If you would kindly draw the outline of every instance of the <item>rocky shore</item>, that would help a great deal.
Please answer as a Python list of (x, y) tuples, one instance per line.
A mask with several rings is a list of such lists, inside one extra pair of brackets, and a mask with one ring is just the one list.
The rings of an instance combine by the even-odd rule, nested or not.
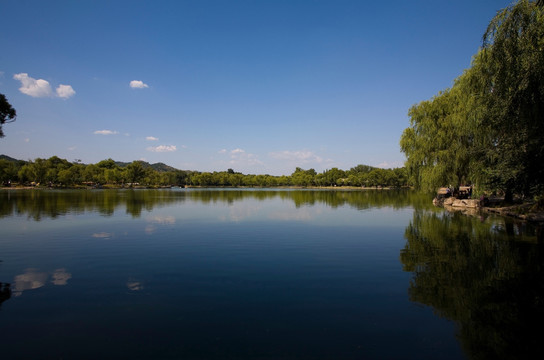
[(502, 198), (479, 199), (458, 199), (454, 197), (441, 198), (435, 197), (432, 202), (436, 206), (445, 208), (448, 211), (460, 211), (464, 213), (476, 214), (482, 212), (490, 213), (514, 218), (535, 223), (544, 224), (544, 209), (541, 204), (530, 202), (521, 202), (514, 204), (505, 205)]

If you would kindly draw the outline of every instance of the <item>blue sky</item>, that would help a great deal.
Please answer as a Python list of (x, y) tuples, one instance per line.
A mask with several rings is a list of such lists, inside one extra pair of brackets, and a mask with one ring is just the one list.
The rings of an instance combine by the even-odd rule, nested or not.
[(335, 167), (346, 169), (361, 164), (390, 168), (402, 166), (405, 159), (398, 146), (402, 131), (409, 125), (408, 108), (452, 85), (454, 78), (470, 65), (471, 56), (478, 50), (485, 27), (498, 10), (509, 5), (509, 1), (489, 0), (361, 1), (326, 0), (185, 1), (120, 1), (80, 0), (52, 1), (0, 0), (0, 44), (0, 90), (17, 111), (17, 121), (3, 126), (6, 137), (0, 140), (0, 153), (20, 159), (48, 158), (52, 156), (92, 163), (109, 158), (120, 161), (144, 160), (152, 163), (162, 162), (180, 169), (207, 171), (223, 171), (229, 168), (249, 174), (291, 174), (297, 166), (321, 171)]

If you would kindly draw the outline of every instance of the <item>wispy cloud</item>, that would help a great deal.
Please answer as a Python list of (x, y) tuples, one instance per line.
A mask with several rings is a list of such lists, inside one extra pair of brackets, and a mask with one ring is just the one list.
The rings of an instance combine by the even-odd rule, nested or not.
[(232, 166), (246, 166), (263, 165), (263, 161), (262, 163), (256, 154), (248, 153), (244, 150), (240, 148), (237, 148), (229, 151), (225, 149), (220, 150), (218, 153), (221, 154), (228, 154), (230, 159), (227, 163)]
[(149, 86), (142, 81), (140, 80), (132, 80), (129, 85), (130, 85), (131, 88), (135, 88), (139, 89), (148, 88)]
[(21, 82), (21, 86), (19, 89), (21, 93), (34, 97), (52, 97), (56, 96), (60, 98), (66, 99), (71, 97), (75, 95), (75, 91), (70, 85), (66, 85), (62, 84), (57, 87), (54, 94), (50, 84), (47, 80), (41, 79), (36, 79), (31, 77), (26, 73), (14, 74), (13, 78)]
[(269, 156), (274, 159), (304, 163), (321, 163), (325, 160), (311, 151), (304, 150), (298, 151), (290, 151), (284, 150), (286, 151), (273, 152), (269, 152)]
[(390, 169), (392, 168), (401, 167), (405, 165), (401, 162), (395, 161), (392, 162), (384, 161), (377, 165), (377, 167), (385, 169)]
[(93, 132), (95, 133), (93, 134), (102, 135), (114, 135), (119, 133), (117, 131), (107, 130), (98, 130)]
[(148, 141), (158, 141), (159, 139), (155, 137), (151, 136), (147, 136), (146, 139)]
[(246, 152), (242, 149), (238, 148), (236, 149), (235, 149), (231, 151), (231, 155), (242, 154)]
[(147, 150), (153, 152), (173, 152), (177, 150), (177, 147), (174, 145), (159, 145), (161, 146), (152, 147), (148, 147)]

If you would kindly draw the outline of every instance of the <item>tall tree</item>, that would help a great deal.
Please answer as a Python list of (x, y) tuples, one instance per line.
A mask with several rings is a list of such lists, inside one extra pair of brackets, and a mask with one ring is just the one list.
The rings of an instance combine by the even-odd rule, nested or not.
[(2, 127), (5, 123), (9, 123), (15, 121), (16, 117), (16, 111), (7, 100), (7, 99), (4, 94), (0, 94), (0, 138), (5, 136), (3, 132)]
[(400, 141), (401, 149), (407, 156), (406, 166), (415, 185), (428, 190), (448, 184), (457, 185), (468, 181), (492, 190), (503, 190), (507, 199), (515, 192), (521, 195), (536, 195), (544, 192), (544, 108), (544, 7), (527, 0), (520, 0), (495, 15), (483, 37), (483, 47), (474, 57), (471, 66), (454, 83), (451, 89), (445, 90), (432, 99), (416, 105), (410, 109), (410, 127), (405, 130)]
[(431, 100), (424, 101), (412, 107), (409, 112), (411, 126), (403, 132), (400, 143), (401, 149), (407, 156), (406, 166), (413, 182), (416, 187), (426, 190), (431, 190), (443, 185), (451, 185), (456, 187), (464, 183), (472, 181), (471, 164), (474, 142), (474, 133), (476, 125), (471, 114), (473, 107), (470, 103), (470, 96), (467, 96), (467, 79), (471, 74), (470, 69), (456, 80), (452, 88), (441, 92)]
[(483, 50), (480, 55), (484, 70), (481, 74), (483, 86), (478, 94), (484, 99), (487, 111), (484, 118), (484, 129), (489, 135), (485, 156), (485, 162), (491, 184), (496, 187), (506, 189), (508, 193), (515, 192), (526, 195), (544, 192), (544, 106), (544, 7), (528, 0), (521, 0), (496, 14), (495, 18), (491, 21), (483, 38)]

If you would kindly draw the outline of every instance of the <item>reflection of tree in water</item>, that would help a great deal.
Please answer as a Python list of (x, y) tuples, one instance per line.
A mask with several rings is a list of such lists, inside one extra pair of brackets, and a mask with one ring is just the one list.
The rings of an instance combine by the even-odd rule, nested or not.
[(69, 214), (79, 214), (91, 211), (96, 211), (105, 216), (113, 215), (116, 209), (125, 207), (125, 211), (133, 217), (140, 217), (143, 210), (150, 211), (154, 208), (183, 202), (189, 199), (193, 201), (205, 204), (221, 202), (231, 204), (249, 199), (255, 199), (261, 201), (276, 198), (294, 202), (297, 207), (324, 204), (333, 208), (348, 206), (361, 210), (377, 207), (387, 207), (400, 208), (410, 206), (427, 208), (432, 205), (430, 197), (405, 190), (358, 190), (354, 191), (334, 190), (247, 190), (234, 189), (230, 190), (216, 189), (176, 190), (127, 189), (123, 190), (32, 190), (0, 191), (0, 217), (18, 214), (25, 214), (30, 218), (38, 222), (44, 217), (55, 218)]
[[(409, 290), (412, 301), (432, 306), (439, 315), (455, 321), (459, 326), (458, 337), (467, 355), (474, 359), (516, 359), (527, 358), (539, 348), (542, 333), (538, 330), (544, 318), (544, 254), (543, 243), (538, 231), (529, 227), (503, 224), (498, 226), (488, 220), (482, 221), (461, 214), (437, 213), (416, 210), (412, 221), (405, 231), (407, 243), (400, 257), (405, 270), (414, 273)], [(515, 226), (523, 242), (508, 235), (505, 229), (510, 232)]]
[(7, 283), (4, 283), (0, 282), (0, 307), (3, 302), (11, 298), (12, 291), (11, 290), (11, 284)]
[(196, 202), (209, 203), (225, 202), (231, 204), (236, 201), (241, 201), (247, 199), (256, 199), (260, 201), (279, 197), (283, 200), (290, 200), (294, 202), (297, 207), (306, 206), (312, 206), (316, 204), (324, 204), (333, 208), (344, 206), (349, 206), (362, 210), (374, 207), (389, 207), (398, 208), (410, 206), (423, 207), (428, 208), (431, 203), (431, 197), (411, 191), (403, 190), (254, 190), (208, 190), (204, 189), (187, 192), (187, 196)]
[(53, 190), (37, 189), (35, 190), (16, 190), (0, 191), (0, 217), (24, 214), (35, 221), (39, 221), (44, 217), (55, 218), (69, 214), (80, 214), (89, 211), (96, 211), (105, 216), (111, 216), (117, 208), (126, 205), (126, 211), (134, 217), (139, 217), (143, 209), (150, 210), (157, 206), (180, 202), (185, 200), (185, 193), (180, 191), (142, 190)]

